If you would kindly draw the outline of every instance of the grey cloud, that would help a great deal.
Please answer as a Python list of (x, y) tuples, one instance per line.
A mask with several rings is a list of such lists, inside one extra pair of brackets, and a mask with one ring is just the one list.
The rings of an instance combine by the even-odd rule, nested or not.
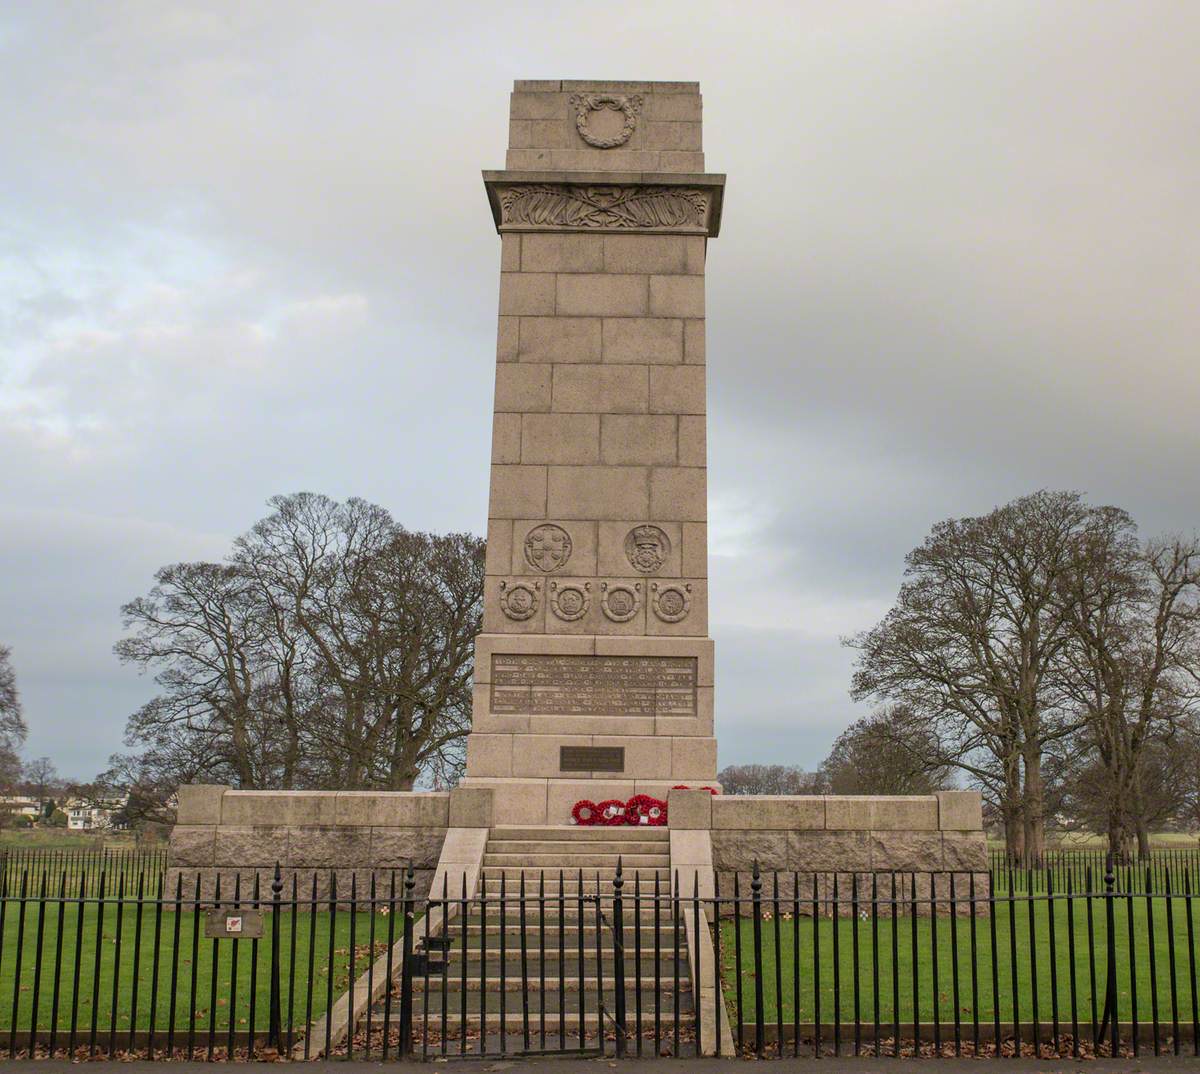
[(1149, 531), (1196, 526), (1197, 284), (1196, 9), (1171, 3), (948, 5), (824, 3), (614, 3), (584, 20), (574, 4), (430, 5), (201, 3), (11, 5), (0, 18), (0, 120), (6, 141), (0, 184), (0, 638), (13, 646), (30, 711), (32, 752), (57, 754), (62, 769), (89, 776), (118, 743), (125, 716), (149, 691), (111, 659), (120, 603), (145, 589), (159, 563), (219, 552), (257, 517), (267, 496), (304, 487), (377, 499), (414, 527), (483, 529), (498, 251), (478, 172), (502, 164), (510, 80), (527, 77), (697, 78), (703, 83), (708, 166), (730, 173), (723, 233), (710, 247), (708, 274), (713, 635), (718, 639), (721, 761), (780, 758), (812, 766), (855, 710), (844, 695), (850, 661), (836, 635), (871, 622), (894, 595), (904, 555), (939, 517), (977, 512), (1039, 486), (1075, 487), (1130, 508)]

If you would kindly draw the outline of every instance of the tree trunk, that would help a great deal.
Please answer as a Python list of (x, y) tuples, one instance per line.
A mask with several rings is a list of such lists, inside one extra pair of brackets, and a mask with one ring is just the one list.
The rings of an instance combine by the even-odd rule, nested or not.
[(1025, 838), (1025, 850), (1028, 863), (1037, 864), (1044, 857), (1045, 847), (1044, 783), (1042, 774), (1040, 750), (1030, 745), (1023, 751), (1024, 771), (1023, 817)]
[(1149, 858), (1151, 853), (1150, 838), (1148, 827), (1142, 817), (1138, 816), (1135, 821), (1137, 846), (1138, 857), (1144, 860)]
[(1024, 861), (1025, 841), (1024, 832), (1019, 799), (1011, 798), (1000, 803), (1004, 827), (1005, 843), (1005, 852), (1009, 861), (1020, 863)]

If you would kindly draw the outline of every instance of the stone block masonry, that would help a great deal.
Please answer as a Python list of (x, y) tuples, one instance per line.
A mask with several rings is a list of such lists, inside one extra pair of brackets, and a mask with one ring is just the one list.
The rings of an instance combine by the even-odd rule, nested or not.
[[(700, 790), (680, 791), (663, 787), (652, 771), (670, 766), (679, 739), (653, 738), (651, 746), (649, 777), (637, 769), (620, 776), (605, 772), (571, 772), (568, 778), (525, 777), (523, 773), (558, 763), (560, 749), (622, 741), (621, 736), (545, 735), (523, 737), (483, 735), (481, 741), (530, 744), (530, 751), (517, 758), (509, 751), (504, 762), (515, 775), (495, 780), (493, 788), (461, 786), (449, 792), (323, 792), (239, 791), (220, 786), (200, 785), (181, 787), (177, 824), (172, 833), (168, 895), (182, 876), (186, 898), (200, 879), (202, 897), (211, 898), (218, 874), (226, 894), (240, 875), (245, 892), (256, 874), (267, 884), (278, 861), (289, 893), (293, 874), (299, 879), (301, 897), (310, 893), (314, 870), (320, 899), (330, 896), (330, 877), (336, 873), (339, 894), (348, 894), (352, 876), (364, 892), (372, 877), (386, 886), (392, 869), (415, 868), (418, 896), (426, 896), (449, 832), (489, 831), (498, 812), (558, 815), (580, 797), (624, 799), (643, 791), (669, 798), (669, 824), (674, 832), (694, 832), (711, 846), (711, 860), (723, 892), (730, 895), (735, 874), (746, 889), (755, 860), (767, 874), (779, 870), (782, 894), (791, 897), (791, 872), (857, 874), (865, 879), (876, 872), (920, 873), (919, 894), (927, 898), (931, 876), (939, 877), (939, 892), (950, 873), (975, 877), (977, 891), (987, 890), (987, 854), (978, 792), (958, 791), (912, 797), (762, 796), (712, 796)], [(711, 681), (711, 664), (699, 666), (698, 679)]]
[(267, 890), (276, 864), (281, 866), (288, 894), (295, 875), (301, 898), (311, 895), (314, 874), (319, 898), (328, 898), (335, 875), (339, 895), (348, 895), (353, 877), (362, 893), (368, 891), (372, 874), (385, 893), (393, 870), (415, 869), (419, 897), (427, 894), (449, 828), (489, 828), (492, 820), (490, 795), (462, 788), (447, 792), (293, 791), (241, 791), (214, 785), (181, 786), (177, 822), (171, 834), (167, 893), (173, 895), (177, 879), (182, 878), (184, 897), (192, 895), (199, 880), (202, 897), (211, 899), (219, 875), (223, 894), (232, 893), (235, 880), (240, 876), (243, 893), (252, 889), (255, 873)]
[(792, 898), (794, 872), (801, 875), (800, 897), (811, 897), (811, 873), (829, 874), (818, 882), (824, 898), (833, 873), (841, 875), (845, 886), (858, 875), (861, 890), (869, 893), (872, 873), (918, 873), (918, 897), (928, 898), (931, 882), (944, 894), (950, 874), (955, 874), (964, 893), (973, 876), (977, 893), (988, 891), (988, 865), (980, 795), (974, 791), (949, 791), (927, 796), (720, 796), (706, 803), (697, 791), (671, 791), (669, 814), (672, 826), (711, 832), (713, 866), (725, 895), (732, 894), (735, 875), (745, 895), (756, 862), (767, 877), (766, 895), (773, 894), (777, 873), (781, 897)]
[[(551, 82), (517, 82), (512, 96), (507, 171), (483, 173), (501, 247), (484, 632), (478, 637), (472, 737), (468, 741), (466, 785), (493, 787), (500, 824), (562, 824), (576, 799), (646, 791), (661, 798), (679, 780), (714, 783), (716, 770), (707, 592), (704, 277), (708, 241), (719, 229), (724, 177), (703, 172), (700, 95), (694, 83)], [(648, 684), (677, 659), (693, 674), (682, 695)], [(543, 658), (536, 678), (519, 684), (495, 668), (523, 655)], [(564, 768), (564, 757), (583, 758), (591, 748), (606, 750), (604, 770)]]

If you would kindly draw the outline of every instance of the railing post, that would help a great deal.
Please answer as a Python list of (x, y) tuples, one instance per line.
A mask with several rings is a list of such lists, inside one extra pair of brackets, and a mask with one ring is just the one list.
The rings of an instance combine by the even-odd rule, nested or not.
[(1111, 1057), (1117, 1057), (1119, 1050), (1119, 1030), (1116, 1005), (1117, 983), (1114, 891), (1115, 887), (1115, 877), (1112, 853), (1106, 854), (1106, 871), (1104, 876), (1106, 917), (1106, 993), (1101, 1023), (1096, 1033), (1094, 1042), (1097, 1048), (1104, 1038), (1106, 1028), (1111, 1026)]
[(755, 999), (755, 1053), (761, 1058), (764, 1051), (764, 1001), (762, 964), (761, 919), (762, 882), (759, 865), (757, 858), (753, 865), (751, 884), (753, 923)]
[[(626, 1044), (625, 964), (623, 942), (623, 902), (622, 889), (624, 884), (622, 859), (619, 855), (613, 882), (614, 986), (616, 1033), (616, 1053), (618, 1058), (624, 1057)], [(603, 1033), (602, 1024), (599, 1031)]]
[[(275, 1049), (277, 1053), (282, 1051), (281, 1030), (280, 940), (280, 903), (283, 884), (279, 862), (277, 860), (272, 881), (272, 927), (270, 981), (270, 1000), (268, 1046)], [(251, 1043), (251, 1054), (253, 1050), (254, 1026), (250, 1025)]]
[(401, 972), (400, 1023), (398, 1050), (403, 1057), (412, 1053), (412, 960), (414, 917), (413, 906), (413, 891), (415, 887), (415, 875), (411, 861), (406, 868), (403, 886), (402, 907), (404, 933), (403, 938)]

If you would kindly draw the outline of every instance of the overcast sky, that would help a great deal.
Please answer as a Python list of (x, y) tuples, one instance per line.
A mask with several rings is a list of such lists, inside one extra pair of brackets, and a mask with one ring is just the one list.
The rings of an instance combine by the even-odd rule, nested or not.
[(1147, 534), (1200, 523), (1200, 234), (1200, 4), (1184, 2), (730, 3), (250, 3), (0, 3), (0, 642), (11, 646), (30, 729), (28, 756), (51, 755), (65, 775), (91, 778), (120, 745), (125, 719), (154, 689), (112, 656), (122, 603), (144, 592), (162, 563), (221, 556), (275, 494), (306, 489), (382, 503), (408, 528), (484, 531), (499, 248), (478, 172), (502, 166), (513, 78), (700, 80), (708, 170), (728, 173), (723, 228), (708, 257), (711, 632), (717, 640), (720, 764), (758, 760), (814, 766), (857, 711), (847, 698), (850, 659), (838, 636), (870, 626), (891, 604), (906, 554), (940, 518), (976, 513), (1040, 487), (1075, 488), (1132, 510)]

